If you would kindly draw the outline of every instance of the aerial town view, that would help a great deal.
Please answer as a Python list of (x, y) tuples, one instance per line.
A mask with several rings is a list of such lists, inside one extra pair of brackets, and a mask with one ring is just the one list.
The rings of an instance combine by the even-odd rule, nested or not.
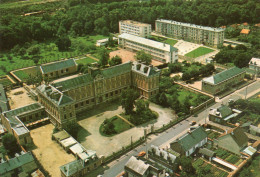
[(0, 177), (233, 177), (260, 177), (260, 0), (254, 0), (33, 0), (0, 0)]

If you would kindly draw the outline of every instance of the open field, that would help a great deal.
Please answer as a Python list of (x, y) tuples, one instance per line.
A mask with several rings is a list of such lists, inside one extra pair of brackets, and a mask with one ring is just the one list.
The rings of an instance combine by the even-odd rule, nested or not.
[(68, 154), (57, 142), (51, 139), (52, 134), (54, 127), (51, 123), (47, 125), (43, 126), (42, 127), (31, 130), (31, 136), (33, 140), (33, 141), (37, 148), (33, 150), (32, 150), (38, 160), (46, 171), (48, 171), (50, 175), (54, 177), (59, 176), (60, 176), (60, 172), (59, 167), (74, 160), (75, 160), (75, 158), (72, 154)]
[(214, 50), (204, 47), (200, 47), (184, 55), (192, 58), (196, 58), (203, 55), (213, 52)]
[(210, 170), (211, 174), (213, 174), (215, 176), (220, 177), (224, 177), (228, 176), (228, 173), (214, 166), (209, 163), (204, 162), (200, 157), (199, 159), (197, 159), (194, 163), (193, 161), (193, 166), (196, 170), (197, 172), (200, 169), (206, 169)]

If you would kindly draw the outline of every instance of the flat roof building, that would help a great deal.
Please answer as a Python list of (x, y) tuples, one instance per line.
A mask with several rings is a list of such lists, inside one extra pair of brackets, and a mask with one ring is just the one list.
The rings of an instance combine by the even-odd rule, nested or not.
[(249, 63), (249, 70), (250, 68), (253, 72), (254, 71), (255, 74), (258, 78), (260, 75), (260, 58), (252, 58)]
[(121, 34), (125, 33), (137, 36), (144, 37), (148, 37), (150, 36), (152, 31), (152, 27), (151, 24), (144, 23), (131, 20), (122, 20), (124, 21), (119, 21), (119, 33)]
[(119, 40), (118, 41), (119, 45), (124, 48), (135, 52), (142, 50), (146, 52), (147, 53), (151, 54), (153, 59), (166, 63), (177, 63), (178, 61), (178, 49), (168, 44), (163, 43), (133, 35), (124, 33), (118, 36)]
[(224, 30), (226, 29), (220, 28), (215, 28), (211, 27), (203, 26), (187, 23), (179, 22), (171, 20), (160, 19), (155, 21), (155, 30), (157, 33), (176, 38), (203, 44), (216, 47), (221, 44), (223, 44), (224, 38)]

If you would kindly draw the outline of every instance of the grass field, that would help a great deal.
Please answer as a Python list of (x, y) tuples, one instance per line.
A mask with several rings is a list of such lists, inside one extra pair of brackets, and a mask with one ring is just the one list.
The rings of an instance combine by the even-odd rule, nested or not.
[(85, 64), (83, 65), (88, 64), (92, 63), (97, 62), (97, 61), (89, 57), (87, 57), (82, 59), (76, 60), (77, 65), (78, 64)]
[(36, 76), (37, 74), (41, 74), (39, 67), (29, 67), (31, 68), (26, 68), (26, 69), (15, 71), (14, 74), (24, 82), (28, 79), (30, 75), (32, 76)]
[(198, 57), (209, 53), (215, 51), (213, 50), (208, 48), (202, 47), (200, 47), (184, 55), (192, 58), (197, 58)]
[(6, 78), (0, 78), (0, 85), (1, 83), (4, 87), (7, 86), (11, 85), (12, 83), (9, 79), (5, 77)]
[(173, 46), (179, 41), (171, 39), (155, 36), (151, 36), (151, 38), (150, 39), (160, 42), (166, 43)]

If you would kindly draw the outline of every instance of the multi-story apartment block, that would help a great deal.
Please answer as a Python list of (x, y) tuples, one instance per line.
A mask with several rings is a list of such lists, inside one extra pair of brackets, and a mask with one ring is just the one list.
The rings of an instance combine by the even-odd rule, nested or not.
[(228, 69), (217, 74), (209, 77), (202, 80), (202, 91), (204, 91), (210, 94), (215, 95), (229, 88), (233, 88), (231, 87), (243, 81), (244, 80), (245, 72), (245, 71), (246, 70), (235, 67)]
[(160, 19), (155, 21), (155, 30), (157, 33), (172, 37), (174, 37), (185, 40), (203, 44), (211, 46), (216, 47), (219, 45), (223, 44), (224, 38), (224, 30), (226, 29), (220, 28), (216, 28), (197, 25), (193, 24), (185, 23), (169, 20)]
[(65, 80), (54, 82), (49, 85), (42, 85), (37, 88), (39, 102), (44, 105), (47, 112), (52, 123), (62, 129), (69, 121), (76, 121), (76, 113), (93, 107), (94, 106), (120, 97), (122, 90), (132, 87), (136, 89), (143, 97), (148, 98), (159, 91), (159, 79), (160, 71), (156, 68), (137, 63), (129, 62), (101, 70), (97, 68), (89, 68), (89, 73)]
[(121, 34), (125, 33), (130, 34), (137, 36), (144, 37), (149, 37), (151, 34), (152, 28), (151, 24), (148, 24), (135, 21), (129, 20), (125, 20), (123, 21), (119, 21), (119, 33)]
[(166, 63), (174, 63), (178, 62), (178, 49), (171, 46), (171, 45), (163, 43), (148, 39), (137, 36), (132, 35), (130, 34), (124, 33), (118, 36), (118, 42), (120, 46), (124, 48), (135, 52), (138, 51), (142, 50), (152, 55), (153, 59)]

